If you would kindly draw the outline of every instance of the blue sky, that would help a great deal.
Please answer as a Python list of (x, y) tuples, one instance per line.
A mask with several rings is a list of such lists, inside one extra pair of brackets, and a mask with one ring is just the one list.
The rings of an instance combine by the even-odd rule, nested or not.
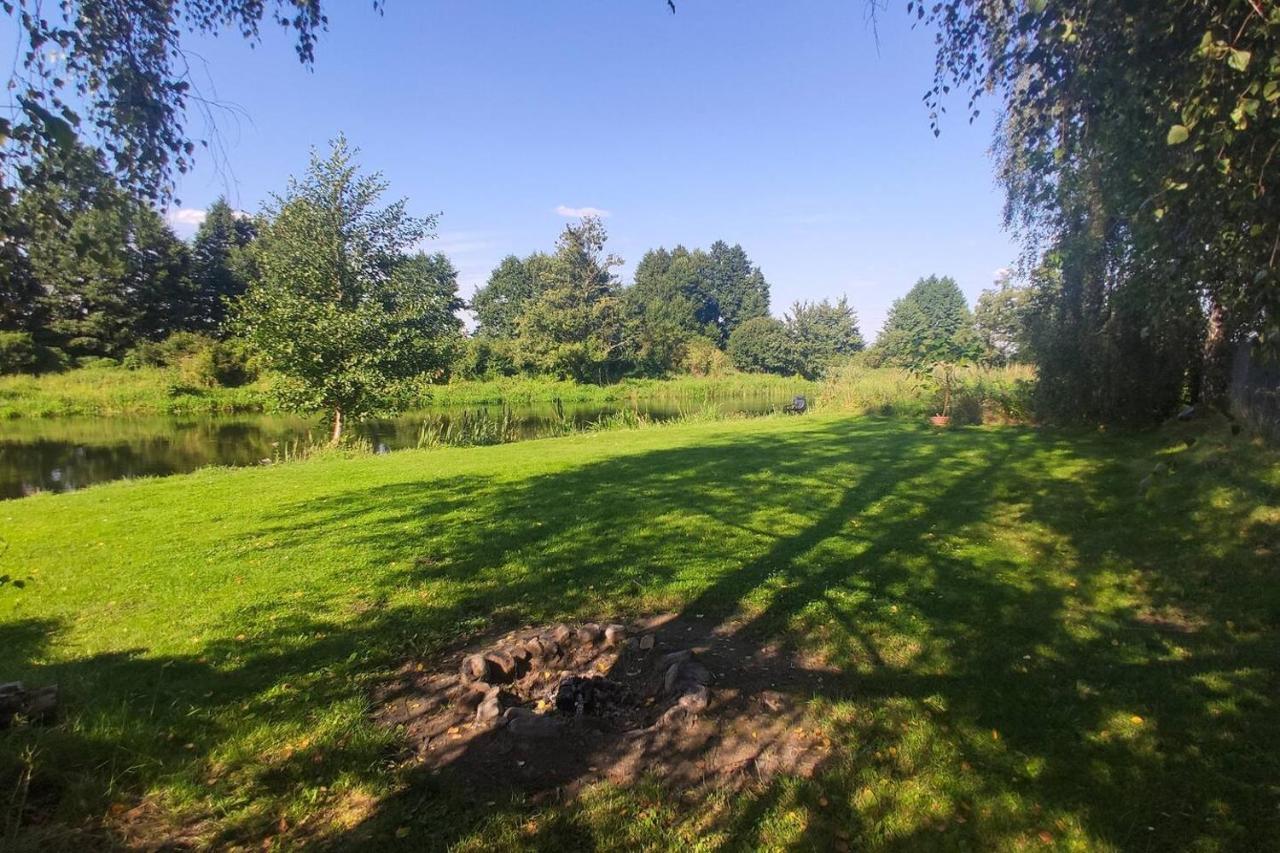
[(556, 0), (454, 3), (389, 0), (381, 17), (360, 0), (332, 3), (330, 31), (321, 39), (313, 72), (299, 66), (285, 34), (273, 31), (256, 50), (234, 37), (192, 43), (202, 94), (235, 106), (238, 115), (219, 118), (226, 154), (222, 169), (208, 155), (179, 185), (182, 207), (199, 210), (225, 191), (236, 206), (251, 210), (305, 165), (308, 149), (343, 131), (417, 213), (443, 212), (434, 248), (448, 253), (461, 271), (461, 289), (467, 296), (502, 256), (551, 247), (570, 208), (606, 210), (612, 250), (625, 258), (624, 281), (646, 249), (660, 245), (706, 246), (716, 239), (741, 243), (772, 284), (775, 315), (795, 300), (849, 295), (868, 336), (879, 328), (889, 304), (923, 274), (951, 274), (972, 300), (1017, 253), (1000, 224), (1000, 201), (988, 155), (991, 121), (968, 124), (959, 98), (935, 140), (921, 99), (933, 73), (932, 34), (911, 27), (901, 0), (880, 15), (878, 46), (860, 0), (811, 0), (805, 3), (681, 0), (673, 17), (662, 0)]

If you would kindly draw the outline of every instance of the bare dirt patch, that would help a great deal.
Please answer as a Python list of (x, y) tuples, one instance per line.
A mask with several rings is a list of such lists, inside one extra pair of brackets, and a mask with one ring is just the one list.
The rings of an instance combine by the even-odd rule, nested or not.
[(410, 661), (375, 697), (375, 719), (403, 731), (413, 753), (410, 759), (429, 772), (457, 771), (480, 787), (515, 786), (531, 791), (571, 790), (584, 783), (606, 778), (624, 784), (646, 773), (680, 786), (709, 783), (735, 786), (767, 779), (780, 773), (811, 775), (823, 761), (830, 746), (808, 712), (806, 700), (820, 690), (822, 675), (774, 648), (753, 646), (726, 628), (686, 618), (663, 616), (623, 625), (564, 625), (530, 628), (480, 642), (432, 662)]

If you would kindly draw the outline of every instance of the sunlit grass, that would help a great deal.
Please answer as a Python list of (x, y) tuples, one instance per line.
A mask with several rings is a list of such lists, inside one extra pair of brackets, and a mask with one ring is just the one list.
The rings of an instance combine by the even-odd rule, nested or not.
[[(0, 503), (1, 571), (26, 586), (0, 585), (0, 678), (61, 685), (66, 716), (58, 726), (0, 733), (0, 806), (17, 787), (23, 750), (35, 748), (26, 825), (19, 833), (6, 814), (12, 846), (44, 849), (181, 837), (211, 847), (324, 839), (345, 847), (476, 850), (525, 848), (852, 849), (1268, 849), (1280, 844), (1278, 679), (1280, 466), (1275, 452), (1210, 430), (1189, 450), (1176, 432), (1120, 436), (1010, 428), (931, 430), (915, 423), (821, 415), (688, 424), (496, 446), (329, 459), (267, 469), (221, 470)], [(645, 614), (670, 608), (736, 623), (743, 634), (800, 654), (828, 674), (808, 701), (833, 749), (815, 779), (780, 779), (739, 792), (670, 791), (645, 778), (629, 789), (595, 783), (576, 798), (535, 802), (520, 794), (480, 798), (448, 775), (423, 777), (395, 763), (396, 737), (367, 721), (368, 691), (409, 655), (428, 657), (474, 633), (518, 624)], [(1158, 460), (1173, 466), (1143, 500), (1136, 486)]]

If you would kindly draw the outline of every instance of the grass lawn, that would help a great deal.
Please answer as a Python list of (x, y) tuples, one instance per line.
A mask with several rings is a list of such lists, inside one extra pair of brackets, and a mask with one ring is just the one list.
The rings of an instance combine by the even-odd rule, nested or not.
[[(0, 733), (0, 847), (53, 849), (165, 840), (218, 847), (323, 843), (363, 849), (891, 849), (1280, 850), (1280, 455), (1213, 428), (1188, 450), (1177, 431), (1130, 435), (971, 427), (939, 434), (903, 421), (822, 415), (683, 425), (512, 444), (207, 472), (0, 503), (0, 572), (27, 583), (0, 585), (0, 679), (62, 686), (63, 722)], [(808, 701), (833, 749), (813, 779), (782, 778), (733, 794), (596, 783), (571, 800), (534, 803), (518, 792), (482, 802), (447, 772), (426, 776), (396, 761), (396, 736), (368, 722), (368, 695), (408, 656), (432, 656), (479, 632), (525, 624), (634, 616), (666, 610), (740, 622), (742, 635), (802, 653), (831, 671)], [(1139, 499), (1138, 482), (1161, 460), (1174, 468)]]

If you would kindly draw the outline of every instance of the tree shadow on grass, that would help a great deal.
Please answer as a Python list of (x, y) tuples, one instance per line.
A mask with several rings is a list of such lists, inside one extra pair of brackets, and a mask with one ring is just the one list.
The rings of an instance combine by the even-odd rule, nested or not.
[[(252, 645), (219, 641), (184, 659), (76, 660), (48, 673), (66, 679), (110, 663), (95, 689), (133, 711), (146, 704), (138, 686), (165, 678), (150, 705), (160, 709), (136, 727), (136, 754), (157, 764), (121, 784), (122, 791), (145, 792), (145, 780), (199, 766), (212, 787), (239, 795), (286, 798), (297, 788), (355, 778), (373, 785), (391, 772), (375, 759), (388, 745), (346, 721), (349, 730), (261, 754), (225, 755), (228, 711), (306, 734), (308, 718), (357, 702), (405, 656), (430, 657), (482, 631), (564, 620), (618, 618), (676, 608), (683, 619), (717, 619), (742, 639), (807, 656), (824, 680), (806, 690), (837, 748), (813, 780), (778, 779), (724, 801), (711, 819), (705, 802), (661, 806), (656, 838), (672, 846), (706, 834), (724, 848), (872, 846), (915, 849), (1074, 843), (1090, 847), (1259, 849), (1277, 845), (1276, 579), (1266, 571), (1275, 524), (1237, 505), (1214, 508), (1213, 491), (1226, 477), (1247, 494), (1269, 495), (1259, 472), (1185, 469), (1147, 503), (1131, 498), (1152, 441), (1008, 429), (929, 433), (885, 420), (821, 422), (781, 432), (716, 435), (699, 444), (598, 457), (544, 476), (471, 474), (355, 489), (284, 507), (235, 548), (293, 556), (348, 554), (377, 569), (354, 576), (368, 608), (352, 618), (315, 599), (308, 616), (281, 602), (266, 602), (237, 616), (258, 626)], [(399, 771), (398, 794), (367, 803), (348, 830), (292, 824), (285, 831), (338, 848), (503, 843), (574, 850), (615, 844), (635, 827), (627, 816), (645, 794), (536, 806), (515, 785), (506, 797), (479, 799), (463, 777), (423, 775), (406, 766)], [(215, 845), (259, 839), (277, 828), (278, 814), (249, 812), (211, 837)], [(173, 750), (158, 750), (140, 741), (177, 726), (186, 715)]]

